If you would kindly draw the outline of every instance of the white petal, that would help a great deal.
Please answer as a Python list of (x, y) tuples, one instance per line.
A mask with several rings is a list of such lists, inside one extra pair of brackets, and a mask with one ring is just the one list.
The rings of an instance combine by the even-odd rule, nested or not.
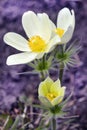
[(41, 103), (45, 106), (49, 108), (53, 107), (52, 106), (51, 102), (45, 97), (43, 96), (39, 96), (39, 99)]
[(12, 55), (8, 57), (6, 63), (8, 64), (6, 65), (11, 65), (24, 64), (28, 63), (32, 61), (36, 58), (37, 54), (36, 53), (32, 53), (26, 52), (25, 53), (21, 53)]
[(37, 14), (40, 21), (41, 33), (40, 34), (44, 40), (46, 40), (48, 42), (51, 36), (51, 30), (52, 32), (51, 27), (51, 25), (50, 20), (47, 14), (44, 13), (42, 14), (39, 13)]
[(43, 57), (44, 53), (39, 53), (36, 58), (37, 59), (41, 59)]
[(54, 23), (50, 20), (52, 33), (51, 34), (52, 37), (56, 36), (55, 35), (55, 31), (56, 27)]
[(22, 24), (24, 29), (26, 33), (29, 38), (35, 35), (38, 35), (39, 33), (39, 31), (40, 27), (38, 26), (40, 26), (38, 18), (34, 12), (30, 11), (26, 12), (25, 12), (22, 17)]
[[(57, 35), (55, 35), (50, 41), (47, 47), (46, 52), (49, 52), (53, 50), (58, 43), (60, 43), (61, 40), (59, 36)], [(52, 50), (52, 48), (53, 48), (53, 49)]]
[(58, 97), (56, 97), (53, 101), (52, 99), (52, 104), (55, 105), (59, 104), (63, 99), (65, 94), (65, 91), (66, 87), (62, 87), (59, 89), (59, 93)]
[(70, 42), (68, 41), (72, 38), (73, 32), (74, 31), (72, 26), (69, 26), (67, 30), (64, 34), (61, 39), (61, 43), (65, 43)]
[(63, 99), (63, 97), (61, 96), (57, 96), (59, 97), (54, 98), (51, 103), (52, 103), (53, 106), (58, 105)]
[(74, 30), (75, 26), (75, 15), (74, 10), (71, 10), (72, 16), (72, 23), (71, 23)]
[(66, 88), (64, 85), (63, 88), (62, 86), (59, 92), (59, 95), (63, 97), (64, 97)]
[(50, 20), (51, 25), (51, 29), (54, 31), (56, 29), (56, 25)]
[(31, 51), (28, 45), (28, 41), (20, 35), (16, 33), (10, 32), (8, 34), (7, 32), (4, 36), (4, 42), (9, 45), (21, 51)]
[(74, 17), (72, 17), (72, 15), (69, 9), (67, 8), (63, 8), (63, 10), (62, 8), (58, 14), (57, 21), (57, 27), (59, 28), (63, 28), (61, 29), (67, 30), (67, 29), (71, 24), (72, 26), (72, 22)]

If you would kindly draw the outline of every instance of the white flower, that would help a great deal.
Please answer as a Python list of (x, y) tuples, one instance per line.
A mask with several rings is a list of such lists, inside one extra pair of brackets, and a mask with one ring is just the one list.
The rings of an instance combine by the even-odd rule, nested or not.
[(53, 106), (57, 105), (62, 102), (63, 98), (64, 98), (65, 92), (66, 87), (62, 86), (64, 87), (61, 87), (61, 84), (59, 79), (54, 82), (50, 77), (47, 77), (44, 81), (40, 83), (38, 90), (39, 98), (42, 103), (43, 104), (47, 106), (50, 105), (48, 106)]
[(25, 38), (20, 35), (16, 33), (10, 32), (6, 34), (5, 33), (4, 40), (6, 43), (7, 44), (23, 52), (21, 53), (12, 55), (7, 58), (7, 65), (12, 65), (28, 63), (34, 60), (34, 59), (38, 59), (43, 58), (41, 57), (45, 54), (43, 53), (47, 53), (54, 48), (53, 46), (58, 42), (60, 42), (60, 38), (56, 36), (52, 38), (51, 39), (51, 34), (52, 32), (51, 27), (50, 20), (47, 14), (43, 13), (44, 14), (38, 13), (37, 15), (33, 12), (32, 11), (28, 11), (23, 14), (22, 20), (22, 24), (27, 36), (28, 36), (28, 37), (27, 41)]
[(61, 9), (58, 14), (57, 19), (57, 28), (51, 21), (52, 27), (53, 31), (54, 29), (55, 34), (57, 34), (60, 38), (61, 40), (62, 41), (57, 44), (63, 44), (69, 42), (69, 41), (72, 37), (75, 26), (75, 17), (74, 10), (71, 10), (71, 12), (68, 8), (64, 7), (66, 8)]

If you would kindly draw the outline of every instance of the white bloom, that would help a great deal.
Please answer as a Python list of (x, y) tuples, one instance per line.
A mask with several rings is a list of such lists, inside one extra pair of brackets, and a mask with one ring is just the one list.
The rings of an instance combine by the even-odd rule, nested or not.
[(57, 105), (62, 102), (63, 98), (64, 98), (65, 92), (66, 87), (62, 86), (64, 87), (61, 87), (61, 84), (59, 79), (54, 82), (49, 76), (48, 78), (47, 78), (42, 82), (40, 84), (38, 90), (39, 98), (42, 103), (43, 104), (47, 106), (49, 105), (50, 107), (52, 105), (53, 106)]
[(53, 46), (58, 42), (60, 42), (60, 38), (56, 36), (52, 38), (51, 39), (51, 34), (52, 32), (50, 20), (47, 14), (43, 13), (44, 14), (40, 14), (40, 13), (36, 15), (34, 12), (30, 11), (23, 13), (22, 22), (22, 24), (27, 36), (28, 36), (28, 37), (27, 41), (25, 38), (20, 35), (16, 33), (10, 32), (6, 34), (5, 33), (4, 40), (6, 43), (7, 44), (23, 52), (21, 53), (12, 55), (7, 58), (7, 65), (12, 65), (28, 63), (34, 60), (35, 59), (39, 59), (45, 54), (43, 53), (47, 53), (54, 48)]
[(55, 34), (56, 34), (60, 37), (61, 41), (61, 42), (57, 44), (63, 44), (69, 42), (69, 41), (72, 37), (75, 26), (75, 17), (74, 10), (71, 10), (71, 12), (68, 8), (64, 7), (66, 8), (61, 9), (58, 14), (57, 19), (57, 29), (56, 26), (52, 23), (51, 22), (52, 26), (53, 31), (54, 29)]

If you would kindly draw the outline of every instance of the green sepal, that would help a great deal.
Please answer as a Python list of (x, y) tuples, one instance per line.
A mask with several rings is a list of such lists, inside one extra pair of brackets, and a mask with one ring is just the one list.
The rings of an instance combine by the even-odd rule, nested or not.
[(62, 117), (67, 114), (65, 113), (67, 112), (63, 112), (62, 107), (58, 105), (55, 106), (50, 109), (50, 114), (51, 116), (55, 116), (56, 118), (58, 117)]
[(57, 105), (53, 107), (50, 109), (50, 112), (54, 114), (54, 115), (58, 113), (60, 113), (60, 112), (62, 108), (63, 107)]

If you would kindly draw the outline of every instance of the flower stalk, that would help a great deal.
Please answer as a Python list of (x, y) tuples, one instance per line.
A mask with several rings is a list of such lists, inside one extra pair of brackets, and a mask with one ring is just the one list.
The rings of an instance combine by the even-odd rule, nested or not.
[(44, 55), (42, 59), (42, 64), (41, 69), (43, 70), (40, 71), (40, 75), (41, 81), (45, 80), (47, 74), (45, 68), (46, 70), (46, 55)]
[(44, 72), (42, 70), (40, 73), (40, 78), (42, 82), (45, 78)]
[[(64, 69), (64, 65), (62, 61), (61, 60), (59, 67), (59, 78), (62, 84), (63, 75)], [(60, 45), (60, 50), (62, 58), (64, 53), (63, 50), (63, 45)]]
[(51, 122), (51, 126), (52, 130), (56, 130), (56, 121), (55, 116), (53, 116)]
[(59, 78), (62, 84), (63, 76), (64, 68), (64, 64), (62, 63), (60, 63), (59, 70)]

